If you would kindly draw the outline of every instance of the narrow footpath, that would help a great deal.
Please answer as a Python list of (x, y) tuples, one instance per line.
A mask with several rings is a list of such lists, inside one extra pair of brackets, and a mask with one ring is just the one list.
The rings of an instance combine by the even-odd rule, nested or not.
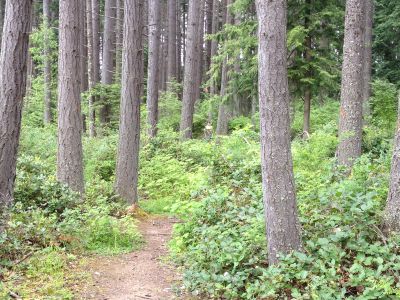
[(111, 300), (139, 300), (146, 299), (150, 300), (189, 299), (183, 296), (177, 296), (173, 289), (179, 287), (179, 275), (176, 270), (162, 261), (168, 256), (167, 244), (171, 237), (172, 227), (175, 220), (165, 217), (151, 217), (140, 222), (138, 226), (145, 240), (145, 245), (141, 250), (113, 257), (97, 257), (90, 261), (88, 265), (88, 271), (94, 280), (88, 290), (82, 291), (82, 299)]

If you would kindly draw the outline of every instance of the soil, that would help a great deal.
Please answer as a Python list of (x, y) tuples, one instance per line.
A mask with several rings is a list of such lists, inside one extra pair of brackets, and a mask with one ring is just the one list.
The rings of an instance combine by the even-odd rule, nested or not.
[(167, 244), (171, 236), (172, 227), (176, 220), (165, 217), (152, 217), (141, 221), (138, 226), (145, 240), (145, 246), (140, 250), (132, 253), (111, 257), (101, 257), (97, 256), (88, 260), (87, 268), (93, 279), (87, 287), (82, 289), (81, 299), (112, 300), (138, 300), (147, 299), (151, 300), (188, 299), (186, 296), (177, 296), (176, 290), (179, 290), (180, 276), (177, 270), (163, 261), (168, 256)]

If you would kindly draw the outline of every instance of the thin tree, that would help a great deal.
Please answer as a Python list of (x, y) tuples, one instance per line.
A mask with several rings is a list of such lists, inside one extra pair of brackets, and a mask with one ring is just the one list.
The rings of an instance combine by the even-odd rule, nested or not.
[(186, 43), (186, 48), (183, 93), (180, 129), (181, 135), (183, 139), (190, 139), (192, 136), (192, 130), (195, 99), (196, 88), (199, 88), (196, 80), (197, 76), (197, 71), (196, 57), (197, 53), (196, 49), (199, 42), (198, 36), (200, 32), (199, 13), (201, 7), (202, 7), (203, 0), (189, 0), (188, 25)]
[(394, 143), (394, 149), (392, 158), (390, 179), (389, 190), (385, 212), (385, 224), (386, 230), (400, 232), (400, 94), (399, 92), (398, 113), (398, 125), (395, 136)]
[(372, 54), (373, 32), (373, 25), (374, 5), (373, 0), (365, 0), (365, 38), (364, 42), (365, 46), (364, 53), (364, 62), (363, 77), (364, 83), (363, 81), (364, 86), (363, 91), (363, 116), (365, 117), (369, 116), (370, 112), (369, 100), (371, 95), (371, 83), (372, 61)]
[[(214, 0), (213, 3), (213, 7), (212, 28), (212, 35), (216, 34), (219, 30), (219, 21), (220, 23), (219, 16), (219, 8), (220, 10), (219, 0)], [(218, 43), (217, 39), (213, 38), (211, 42), (211, 47), (210, 60), (212, 61), (213, 57), (217, 56), (218, 48)], [(218, 87), (216, 81), (217, 80), (212, 80), (210, 88), (210, 92), (212, 96), (218, 93)]]
[(116, 30), (115, 28), (116, 36), (116, 41), (115, 62), (115, 82), (119, 82), (121, 77), (122, 59), (122, 45), (123, 17), (123, 9), (124, 11), (123, 4), (123, 0), (117, 0), (116, 3)]
[(16, 171), (16, 166), (17, 156), (21, 126), (21, 121), (22, 105), (26, 90), (27, 70), (27, 62), (31, 14), (32, 6), (32, 0), (14, 0), (6, 2), (4, 21), (4, 37), (2, 40), (0, 56), (0, 137), (0, 219), (7, 210), (12, 201)]
[(177, 34), (176, 27), (177, 20), (176, 15), (176, 0), (168, 0), (168, 47), (167, 70), (167, 82), (172, 82), (170, 81), (176, 80), (177, 71), (176, 64), (177, 64), (176, 57)]
[[(224, 59), (222, 66), (221, 88), (220, 92), (221, 102), (219, 106), (217, 125), (216, 132), (217, 135), (224, 135), (228, 134), (228, 126), (230, 115), (230, 105), (228, 97), (229, 97), (228, 92), (229, 79), (228, 74), (229, 70), (228, 59), (228, 55)], [(224, 24), (232, 24), (233, 20), (233, 16), (230, 10), (230, 5), (232, 4), (232, 0), (227, 0), (225, 10), (224, 16), (225, 16)]]
[[(304, 100), (303, 123), (303, 137), (308, 137), (310, 132), (311, 103), (312, 99), (312, 87), (310, 83), (306, 83), (305, 87), (304, 96)], [(311, 67), (310, 65), (312, 60), (311, 49), (312, 51), (312, 38), (310, 32), (308, 32), (305, 39), (304, 46), (305, 47), (304, 54), (305, 61), (307, 65), (307, 70), (306, 75), (309, 79), (312, 76)], [(310, 26), (311, 10), (311, 0), (306, 0), (304, 28), (309, 31)]]
[[(100, 15), (99, 0), (91, 0), (91, 8), (92, 30), (92, 56), (93, 80), (95, 86), (100, 82)], [(102, 124), (106, 123), (103, 117), (99, 116), (99, 119)], [(97, 103), (98, 97), (94, 97), (93, 101)], [(94, 112), (93, 116), (95, 117), (96, 115)], [(95, 123), (95, 120), (92, 121)]]
[(87, 43), (86, 16), (86, 0), (83, 0), (80, 5), (81, 5), (81, 9), (79, 17), (80, 17), (80, 42), (81, 64), (81, 92), (84, 92), (88, 90), (88, 55), (87, 51), (88, 51)]
[(125, 0), (125, 9), (123, 37), (122, 87), (121, 94), (119, 137), (119, 141), (116, 172), (116, 182), (115, 187), (118, 194), (130, 204), (136, 204), (138, 200), (137, 186), (138, 182), (139, 149), (140, 133), (140, 107), (142, 91), (143, 73), (143, 24), (142, 20), (143, 14), (143, 0)]
[(159, 59), (160, 37), (160, 7), (157, 0), (149, 0), (149, 49), (148, 71), (147, 92), (147, 113), (148, 133), (150, 137), (154, 137), (157, 133), (158, 111), (158, 103), (159, 91), (158, 87), (159, 69)]
[(287, 34), (287, 5), (286, 0), (273, 0), (269, 1), (257, 0), (257, 9), (259, 25), (259, 50), (258, 54), (259, 62), (259, 89), (262, 169), (265, 215), (267, 226), (268, 259), (271, 265), (277, 263), (279, 259), (279, 254), (284, 254), (302, 248), (299, 222), (297, 212), (295, 188), (291, 150), (287, 63), (287, 48), (286, 44)]
[[(115, 45), (114, 40), (115, 34), (116, 6), (116, 0), (106, 0), (105, 3), (104, 28), (103, 40), (102, 57), (102, 65), (101, 84), (108, 85), (113, 83), (114, 73), (114, 61)], [(105, 102), (101, 108), (100, 115), (100, 119), (109, 124), (110, 120), (111, 110), (111, 105)]]
[(50, 0), (43, 0), (43, 22), (45, 34), (44, 35), (44, 123), (49, 125), (52, 121), (51, 100), (52, 97), (51, 92), (51, 56), (49, 42), (50, 20)]
[(58, 84), (58, 142), (57, 165), (57, 177), (59, 181), (65, 184), (75, 191), (84, 193), (83, 165), (81, 99), (80, 94), (81, 85), (80, 80), (81, 65), (80, 58), (80, 27), (79, 14), (76, 13), (81, 10), (80, 0), (60, 0), (59, 39)]
[[(92, 22), (93, 24), (92, 13), (92, 0), (86, 0), (86, 22), (87, 38), (88, 66), (87, 64), (88, 70), (88, 78), (89, 90), (93, 89), (96, 84), (95, 79), (94, 67), (95, 65), (93, 51), (93, 29)], [(88, 100), (89, 128), (89, 137), (96, 137), (96, 124), (95, 126), (96, 113), (94, 105), (95, 103), (95, 97), (92, 95), (90, 95)]]
[(337, 155), (339, 164), (351, 167), (356, 159), (361, 155), (362, 130), (363, 92), (364, 86), (363, 73), (365, 12), (365, 0), (347, 0), (346, 5), (345, 30), (343, 53), (341, 99), (339, 125), (339, 143)]

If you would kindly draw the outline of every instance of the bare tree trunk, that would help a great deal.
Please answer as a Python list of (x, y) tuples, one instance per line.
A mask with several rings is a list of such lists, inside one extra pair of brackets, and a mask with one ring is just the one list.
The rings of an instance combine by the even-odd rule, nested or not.
[(81, 64), (81, 92), (84, 92), (88, 90), (88, 68), (87, 64), (88, 60), (87, 46), (86, 17), (86, 0), (83, 0), (80, 5), (81, 5), (80, 16), (80, 29), (81, 27), (80, 36), (80, 42)]
[[(212, 34), (216, 34), (219, 30), (219, 16), (220, 4), (219, 0), (214, 0), (213, 3), (213, 13), (212, 30)], [(218, 50), (218, 41), (214, 38), (211, 42), (211, 55), (210, 59), (212, 60), (215, 55), (216, 57)], [(218, 94), (218, 87), (217, 83), (214, 79), (211, 84), (210, 91), (211, 95), (215, 95)]]
[(187, 29), (189, 25), (188, 26), (187, 18), (187, 14), (185, 2), (182, 5), (182, 34), (183, 52), (183, 62), (185, 65), (186, 59), (187, 40)]
[(392, 156), (391, 172), (389, 190), (385, 212), (385, 230), (399, 232), (400, 230), (400, 92), (399, 94), (398, 117), (398, 124), (395, 136), (393, 158)]
[[(114, 67), (114, 58), (115, 46), (114, 42), (116, 13), (115, 9), (116, 5), (116, 0), (106, 0), (105, 3), (104, 28), (103, 40), (102, 63), (102, 69), (101, 84), (108, 85), (113, 83)], [(111, 108), (111, 104), (106, 103), (101, 107), (100, 114), (100, 118), (103, 122), (108, 123), (110, 122)]]
[(182, 70), (181, 56), (182, 54), (182, 41), (181, 20), (181, 8), (180, 1), (176, 1), (177, 8), (176, 9), (176, 15), (177, 13), (176, 20), (176, 33), (177, 37), (176, 54), (176, 64), (177, 62), (176, 78), (177, 82), (181, 82)]
[(356, 159), (361, 155), (362, 129), (363, 84), (364, 41), (365, 11), (365, 4), (364, 0), (347, 0), (346, 5), (345, 33), (343, 53), (344, 57), (342, 71), (341, 102), (339, 124), (339, 133), (338, 160), (339, 164), (351, 167)]
[(203, 0), (190, 0), (189, 3), (188, 22), (185, 67), (182, 107), (180, 130), (183, 139), (190, 139), (192, 136), (192, 129), (196, 90), (194, 89), (198, 88), (196, 79), (197, 77), (196, 50), (199, 40), (198, 36), (200, 31), (200, 27), (198, 14), (200, 9), (201, 9)]
[[(310, 121), (311, 105), (312, 95), (311, 86), (308, 82), (305, 87), (304, 97), (303, 128), (303, 137), (308, 137), (310, 132)], [(307, 70), (306, 75), (309, 79), (312, 75), (310, 67), (312, 59), (311, 53), (312, 43), (312, 39), (310, 34), (308, 33), (305, 39), (305, 49), (304, 53), (305, 59), (309, 69)], [(311, 0), (306, 0), (305, 24), (304, 28), (308, 31), (310, 26), (311, 8)]]
[(148, 133), (150, 137), (155, 137), (157, 133), (158, 111), (158, 100), (159, 94), (158, 83), (159, 59), (160, 37), (160, 5), (158, 5), (158, 0), (149, 0), (149, 22), (150, 26), (149, 31), (149, 55), (148, 72), (147, 95), (147, 111)]
[(176, 38), (177, 34), (176, 29), (176, 25), (177, 21), (176, 16), (176, 0), (168, 0), (168, 48), (167, 71), (167, 82), (172, 82), (170, 81), (176, 80), (177, 70), (176, 65), (177, 65), (176, 58), (176, 44), (177, 39)]
[(259, 25), (259, 89), (261, 140), (261, 153), (265, 215), (267, 226), (268, 259), (270, 264), (278, 263), (280, 253), (286, 254), (294, 250), (300, 250), (302, 246), (300, 231), (300, 226), (297, 214), (296, 196), (292, 160), (290, 135), (289, 98), (288, 92), (286, 29), (287, 19), (287, 5), (286, 0), (278, 0), (272, 1), (256, 0), (257, 6)]
[[(219, 106), (219, 110), (218, 117), (216, 132), (217, 135), (228, 135), (228, 125), (230, 117), (231, 111), (231, 105), (230, 101), (231, 101), (228, 97), (227, 88), (228, 90), (229, 79), (228, 74), (229, 70), (228, 61), (228, 56), (224, 60), (222, 68), (221, 87), (220, 95), (221, 97), (221, 102)], [(224, 24), (232, 24), (233, 20), (233, 17), (230, 11), (230, 5), (232, 4), (232, 0), (227, 0), (225, 10), (227, 11), (224, 13), (225, 17)]]
[(367, 118), (370, 114), (370, 108), (369, 101), (371, 94), (371, 83), (372, 61), (372, 47), (373, 39), (372, 41), (373, 29), (373, 25), (374, 5), (373, 0), (365, 0), (365, 39), (364, 44), (365, 42), (364, 57), (364, 66), (363, 75), (364, 79), (363, 98), (363, 116)]
[(58, 145), (57, 168), (57, 177), (59, 181), (65, 184), (75, 191), (84, 193), (83, 165), (82, 142), (82, 119), (81, 112), (80, 83), (80, 41), (79, 12), (81, 8), (80, 0), (60, 0), (60, 7), (59, 44), (59, 53), (58, 94)]
[(138, 182), (139, 149), (140, 133), (140, 106), (143, 84), (143, 41), (142, 43), (143, 24), (142, 20), (143, 14), (143, 0), (125, 0), (124, 34), (123, 43), (122, 88), (120, 114), (119, 143), (116, 173), (116, 183), (115, 185), (117, 193), (130, 204), (136, 204), (138, 200), (137, 186)]
[(49, 41), (49, 31), (51, 30), (50, 23), (50, 0), (43, 0), (43, 18), (45, 34), (44, 37), (44, 123), (49, 125), (52, 121), (51, 100), (51, 63)]
[[(99, 16), (100, 12), (99, 5), (99, 0), (91, 0), (91, 7), (92, 29), (92, 58), (93, 78), (94, 86), (100, 82), (100, 21)], [(100, 123), (104, 124), (106, 121), (99, 116)], [(93, 103), (97, 102), (97, 97), (93, 97)], [(95, 110), (93, 114), (94, 118), (96, 115)], [(92, 123), (95, 124), (95, 119)]]
[[(5, 0), (0, 0), (0, 48), (1, 46), (2, 37), (3, 31), (4, 16)], [(0, 49), (1, 51), (1, 47)]]
[(123, 4), (123, 0), (116, 0), (117, 11), (116, 12), (116, 44), (115, 65), (115, 82), (119, 82), (121, 78), (122, 56), (122, 40), (123, 18), (123, 11), (124, 13)]
[(14, 0), (6, 2), (4, 21), (4, 34), (1, 45), (0, 64), (0, 140), (0, 232), (2, 227), (3, 217), (12, 202), (13, 196), (14, 185), (16, 174), (16, 165), (21, 125), (21, 119), (22, 105), (26, 90), (27, 68), (27, 62), (31, 14), (32, 4), (32, 0)]
[[(206, 16), (205, 20), (206, 24), (205, 29), (206, 27), (206, 34), (208, 35), (212, 34), (213, 28), (213, 0), (206, 0)], [(205, 60), (204, 69), (206, 73), (210, 70), (211, 62), (211, 43), (212, 43), (210, 39), (207, 39), (206, 43), (205, 56)]]
[(205, 1), (203, 0), (201, 8), (199, 14), (199, 26), (198, 41), (196, 47), (196, 65), (195, 67), (197, 71), (196, 86), (194, 99), (195, 103), (200, 100), (201, 94), (201, 86), (203, 81), (204, 69), (204, 60), (203, 62), (204, 54), (204, 46), (203, 48), (204, 40), (204, 25)]
[[(89, 89), (92, 89), (95, 85), (94, 63), (93, 48), (93, 29), (92, 22), (93, 24), (92, 11), (92, 0), (86, 0), (86, 16), (87, 27), (86, 25), (87, 33), (88, 57), (88, 75)], [(96, 132), (95, 117), (96, 115), (94, 106), (95, 98), (94, 96), (90, 96), (88, 100), (89, 116), (89, 137), (96, 137)]]

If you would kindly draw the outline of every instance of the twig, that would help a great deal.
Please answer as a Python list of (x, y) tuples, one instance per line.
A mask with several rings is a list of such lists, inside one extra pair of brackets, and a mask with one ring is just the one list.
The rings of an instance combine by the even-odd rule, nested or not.
[(13, 267), (14, 267), (21, 263), (27, 259), (34, 254), (33, 250), (32, 252), (30, 252), (27, 254), (22, 258), (14, 263), (13, 262)]

